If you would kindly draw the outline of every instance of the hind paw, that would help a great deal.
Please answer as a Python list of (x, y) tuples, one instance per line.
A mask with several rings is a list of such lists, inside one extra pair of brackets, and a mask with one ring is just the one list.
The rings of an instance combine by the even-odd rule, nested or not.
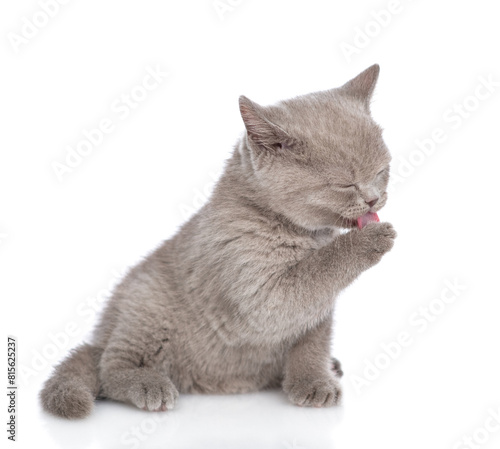
[(339, 360), (333, 357), (331, 357), (331, 369), (335, 375), (339, 378), (341, 378), (343, 375), (343, 371), (341, 367), (341, 364)]

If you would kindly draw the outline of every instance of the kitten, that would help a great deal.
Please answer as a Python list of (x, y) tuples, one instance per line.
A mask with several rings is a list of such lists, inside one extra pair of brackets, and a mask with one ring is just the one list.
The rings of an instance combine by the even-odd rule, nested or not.
[(173, 408), (179, 393), (240, 393), (281, 386), (293, 404), (307, 406), (333, 406), (341, 401), (340, 364), (330, 357), (332, 314), (336, 297), (364, 271), (376, 264), (391, 248), (396, 235), (390, 223), (370, 223), (356, 230), (356, 219), (379, 210), (386, 203), (390, 156), (381, 135), (381, 129), (371, 118), (369, 104), (379, 73), (379, 65), (374, 65), (341, 87), (298, 97), (267, 107), (260, 106), (243, 96), (238, 100), (246, 132), (238, 143), (209, 202), (172, 237), (131, 270), (114, 292), (95, 331), (92, 343), (79, 346), (57, 368), (40, 393), (43, 406), (49, 413), (68, 418), (80, 418), (89, 415), (97, 396), (130, 403), (144, 410), (168, 410)]

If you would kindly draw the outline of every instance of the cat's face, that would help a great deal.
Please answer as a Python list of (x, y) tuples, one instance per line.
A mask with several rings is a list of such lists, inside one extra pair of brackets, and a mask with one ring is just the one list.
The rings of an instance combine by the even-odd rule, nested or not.
[(257, 105), (244, 97), (240, 98), (240, 107), (247, 130), (247, 160), (269, 206), (295, 223), (310, 230), (316, 230), (328, 227), (352, 227), (356, 225), (356, 219), (368, 212), (377, 212), (386, 203), (390, 156), (382, 138), (380, 127), (371, 119), (369, 108), (369, 103), (378, 75), (378, 66), (372, 66), (342, 87), (299, 97), (265, 108)]

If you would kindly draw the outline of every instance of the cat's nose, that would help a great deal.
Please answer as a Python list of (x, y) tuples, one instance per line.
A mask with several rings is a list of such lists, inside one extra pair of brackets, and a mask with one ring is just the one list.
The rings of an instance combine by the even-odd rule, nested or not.
[(367, 205), (371, 208), (372, 207), (377, 203), (379, 198), (377, 197), (373, 198), (373, 199), (369, 201), (365, 201)]

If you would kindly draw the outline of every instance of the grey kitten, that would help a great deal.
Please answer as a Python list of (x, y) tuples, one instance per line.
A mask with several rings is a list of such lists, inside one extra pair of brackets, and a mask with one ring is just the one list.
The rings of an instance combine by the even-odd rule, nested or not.
[(40, 393), (43, 406), (49, 413), (68, 418), (83, 418), (91, 412), (94, 400), (97, 396), (130, 403), (144, 410), (168, 410), (173, 408), (179, 393), (240, 393), (281, 386), (293, 404), (320, 407), (338, 404), (341, 396), (339, 363), (330, 357), (332, 314), (336, 297), (364, 271), (376, 264), (392, 247), (396, 235), (391, 224), (374, 222), (355, 228), (358, 217), (371, 216), (386, 204), (390, 156), (381, 135), (381, 129), (371, 118), (369, 104), (380, 70), (375, 64), (341, 87), (298, 97), (264, 108), (242, 96), (239, 101), (246, 132), (236, 145), (209, 202), (172, 237), (131, 270), (114, 292), (94, 333), (92, 343), (79, 346), (57, 368)]

